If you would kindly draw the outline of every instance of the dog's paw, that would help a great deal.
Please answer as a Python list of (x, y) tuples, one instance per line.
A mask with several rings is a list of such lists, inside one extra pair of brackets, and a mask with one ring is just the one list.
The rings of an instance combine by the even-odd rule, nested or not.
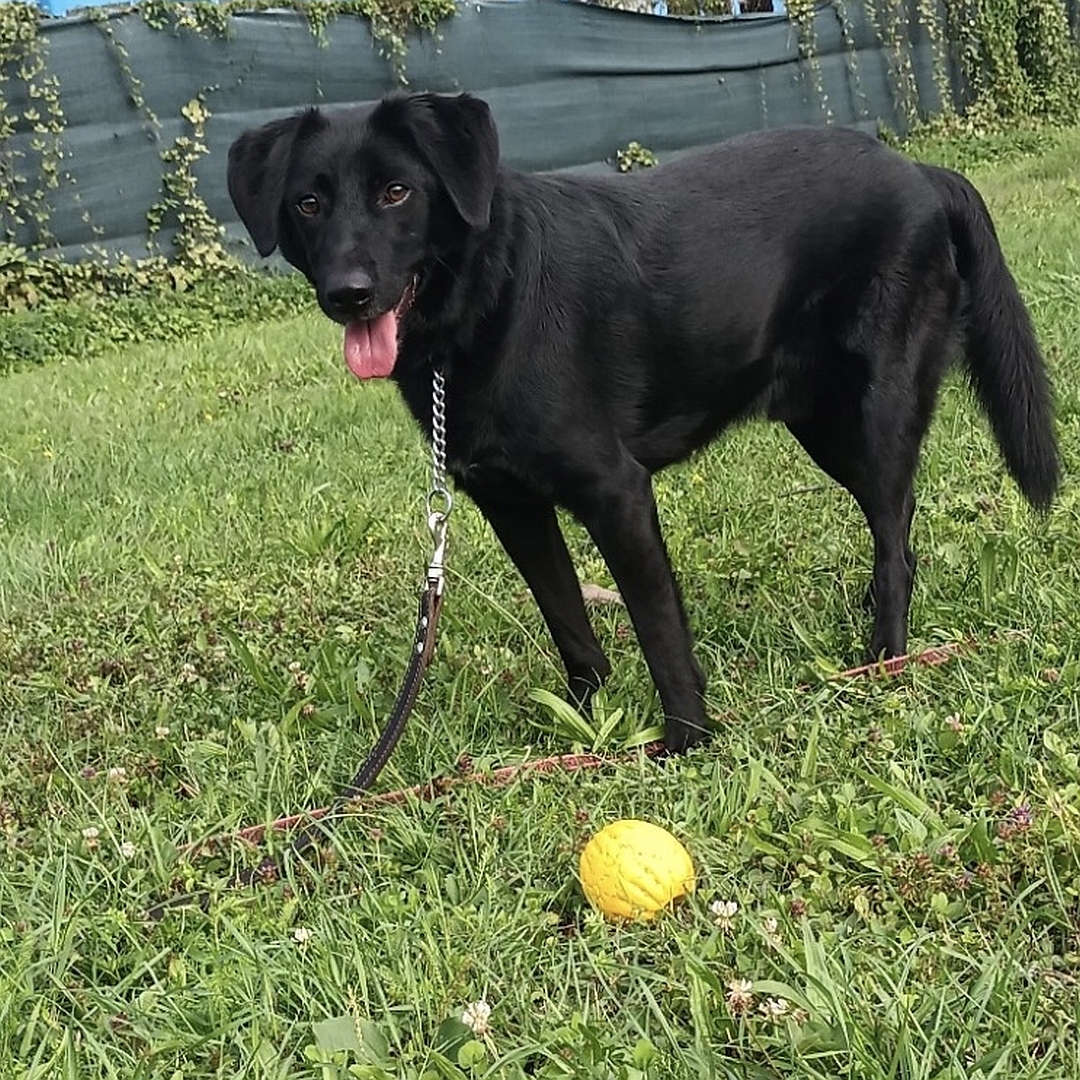
[(594, 695), (601, 685), (597, 679), (589, 679), (582, 677), (572, 677), (569, 682), (565, 696), (565, 700), (584, 717), (589, 718), (592, 714), (592, 702)]
[(711, 732), (707, 727), (669, 719), (665, 725), (664, 744), (666, 751), (670, 754), (680, 755), (705, 742), (710, 738)]

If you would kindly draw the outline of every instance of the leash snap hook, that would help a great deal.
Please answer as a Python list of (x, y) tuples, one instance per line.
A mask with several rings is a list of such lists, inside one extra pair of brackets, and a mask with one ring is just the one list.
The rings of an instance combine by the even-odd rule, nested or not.
[[(443, 592), (445, 555), (447, 540), (449, 512), (448, 506), (446, 510), (429, 510), (428, 519), (428, 527), (431, 533), (434, 547), (427, 571), (427, 579), (429, 586), (435, 586), (439, 595)], [(432, 501), (429, 497), (429, 508)]]

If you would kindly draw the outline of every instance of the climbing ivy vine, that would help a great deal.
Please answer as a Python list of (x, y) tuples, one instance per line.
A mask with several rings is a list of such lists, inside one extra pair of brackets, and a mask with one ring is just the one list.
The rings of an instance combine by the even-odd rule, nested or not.
[[(44, 244), (49, 241), (47, 195), (60, 185), (62, 154), (60, 138), (64, 127), (64, 117), (60, 106), (58, 77), (48, 70), (48, 51), (38, 29), (38, 14), (34, 7), (21, 3), (2, 3), (0, 7), (0, 243), (10, 239), (16, 228), (30, 229)], [(17, 131), (28, 133), (29, 138), (16, 150), (11, 139)]]

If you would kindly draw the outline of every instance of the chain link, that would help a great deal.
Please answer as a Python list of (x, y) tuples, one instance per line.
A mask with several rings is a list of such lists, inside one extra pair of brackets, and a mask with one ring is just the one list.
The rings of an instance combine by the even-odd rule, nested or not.
[(435, 368), (433, 372), (432, 393), (432, 486), (429, 498), (429, 510), (435, 509), (431, 504), (435, 497), (444, 501), (443, 511), (448, 515), (452, 502), (452, 498), (446, 484), (446, 428), (445, 405), (445, 377), (441, 368)]
[(428, 526), (431, 532), (434, 544), (434, 551), (428, 569), (428, 582), (437, 585), (440, 595), (442, 591), (448, 520), (453, 506), (453, 498), (446, 481), (446, 444), (445, 377), (441, 368), (434, 368), (432, 386), (432, 484), (427, 499)]
[(453, 505), (453, 498), (446, 481), (446, 426), (445, 403), (445, 377), (441, 368), (435, 368), (433, 372), (432, 393), (432, 484), (427, 500), (428, 519), (438, 517), (441, 523), (448, 519)]

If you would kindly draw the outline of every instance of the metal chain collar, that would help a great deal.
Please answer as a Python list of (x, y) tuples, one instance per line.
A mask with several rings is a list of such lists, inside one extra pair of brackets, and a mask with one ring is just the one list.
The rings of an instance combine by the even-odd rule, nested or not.
[(446, 483), (446, 427), (445, 404), (445, 377), (441, 368), (435, 367), (433, 371), (432, 392), (432, 484), (426, 500), (428, 527), (432, 535), (434, 549), (427, 573), (429, 585), (436, 585), (439, 595), (443, 590), (444, 566), (448, 522), (453, 506), (453, 496)]

